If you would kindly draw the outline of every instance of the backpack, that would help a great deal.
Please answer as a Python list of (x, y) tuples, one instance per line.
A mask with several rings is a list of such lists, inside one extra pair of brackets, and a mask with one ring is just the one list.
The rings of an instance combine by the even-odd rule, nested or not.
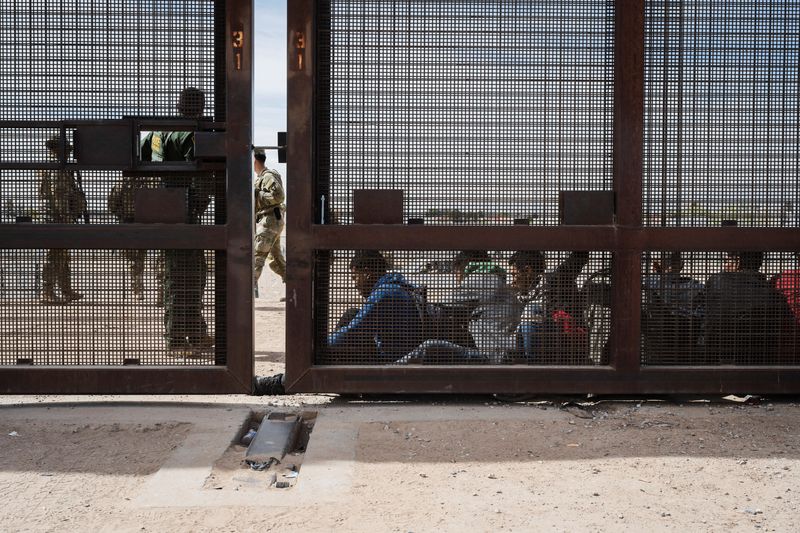
[(645, 299), (642, 308), (642, 339), (643, 355), (647, 364), (656, 365), (679, 364), (701, 364), (706, 361), (702, 352), (703, 334), (703, 324), (702, 315), (696, 307), (696, 301), (702, 290), (702, 285), (690, 277), (655, 275), (646, 279), (647, 284), (643, 287)]
[(427, 299), (427, 288), (423, 286), (419, 287), (408, 286), (407, 289), (412, 298), (419, 313), (422, 326), (422, 340), (444, 340), (468, 348), (474, 348), (475, 344), (468, 330), (469, 323), (475, 306), (463, 305), (447, 305), (431, 303)]
[(785, 337), (794, 321), (794, 317), (783, 295), (759, 273), (746, 271), (716, 273), (707, 281), (705, 296), (705, 337), (707, 353), (716, 362), (740, 364), (756, 364), (782, 357)]

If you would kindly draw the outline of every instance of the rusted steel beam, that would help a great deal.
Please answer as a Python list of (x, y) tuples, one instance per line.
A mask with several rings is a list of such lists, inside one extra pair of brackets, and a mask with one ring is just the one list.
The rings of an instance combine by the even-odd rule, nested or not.
[(240, 379), (224, 367), (95, 367), (29, 367), (3, 367), (0, 371), (0, 394), (24, 394), (41, 393), (45, 388), (48, 394), (238, 394), (250, 392), (250, 383), (243, 384)]
[(314, 22), (315, 1), (311, 0), (297, 0), (288, 3), (287, 35), (288, 95), (287, 107), (288, 119), (287, 157), (288, 188), (287, 195), (292, 201), (287, 213), (286, 354), (286, 378), (289, 383), (303, 375), (312, 366), (314, 345), (313, 252), (316, 242), (312, 239), (311, 230), (315, 215), (314, 187), (313, 183), (315, 178), (313, 161), (314, 153), (314, 74), (316, 69)]
[(644, 121), (644, 0), (621, 0), (616, 2), (615, 11), (615, 58), (613, 144), (614, 176), (614, 187), (617, 194), (617, 223), (622, 226), (641, 227), (642, 217), (643, 128)]
[(227, 39), (226, 72), (226, 119), (229, 125), (226, 146), (227, 176), (227, 217), (228, 239), (226, 253), (226, 316), (225, 331), (228, 350), (227, 365), (231, 372), (249, 390), (251, 386), (254, 369), (253, 254), (253, 217), (252, 158), (251, 151), (252, 137), (253, 41), (254, 37), (253, 0), (229, 0), (225, 2), (226, 10)]
[(471, 248), (495, 249), (598, 250), (679, 250), (716, 251), (739, 250), (794, 251), (800, 249), (800, 232), (791, 228), (706, 228), (696, 227), (674, 228), (645, 228), (610, 226), (533, 227), (529, 226), (466, 226), (384, 225), (329, 225), (313, 225), (310, 231), (297, 236), (303, 246), (318, 249), (394, 249), (419, 250), (457, 250)]
[(436, 226), (414, 225), (364, 225), (328, 226), (314, 225), (311, 234), (313, 246), (318, 249), (380, 249), (429, 250), (450, 250), (473, 249), (500, 250), (534, 249), (547, 250), (612, 250), (616, 246), (618, 231), (612, 226), (535, 227), (529, 226)]
[(28, 224), (0, 224), (0, 248), (9, 249), (35, 249), (58, 248), (81, 249), (200, 249), (208, 250), (225, 249), (228, 232), (226, 226), (207, 226), (184, 224), (130, 224), (108, 225)]
[[(614, 186), (617, 196), (617, 224), (622, 227), (640, 227), (642, 220), (642, 193), (644, 101), (644, 0), (623, 0), (615, 4), (615, 49), (614, 110), (613, 134)], [(637, 372), (639, 364), (641, 308), (640, 251), (631, 246), (635, 242), (623, 242), (614, 257), (612, 279), (612, 361), (620, 372)]]
[(347, 393), (450, 393), (468, 394), (505, 393), (533, 393), (656, 394), (675, 394), (692, 393), (717, 395), (732, 393), (795, 394), (800, 388), (800, 367), (758, 367), (722, 368), (700, 367), (648, 367), (636, 373), (620, 372), (610, 367), (543, 367), (497, 366), (491, 367), (417, 366), (401, 367), (379, 366), (344, 366), (330, 367), (316, 366), (290, 385), (289, 392), (332, 391)]

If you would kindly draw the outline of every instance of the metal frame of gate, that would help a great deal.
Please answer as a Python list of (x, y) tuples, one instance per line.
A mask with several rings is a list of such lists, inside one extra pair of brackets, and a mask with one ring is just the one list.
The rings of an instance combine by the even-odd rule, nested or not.
[[(222, 323), (217, 325), (225, 340), (223, 353), (216, 352), (213, 364), (192, 366), (163, 364), (158, 366), (136, 365), (97, 366), (84, 364), (53, 366), (38, 365), (0, 366), (0, 393), (106, 394), (247, 393), (251, 391), (253, 370), (252, 218), (251, 153), (253, 34), (253, 0), (220, 0), (215, 3), (214, 45), (217, 59), (224, 58), (224, 65), (216, 64), (214, 72), (215, 94), (225, 96), (215, 104), (225, 110), (225, 123), (215, 125), (218, 131), (224, 129), (225, 137), (220, 149), (224, 151), (226, 177), (225, 181), (226, 219), (224, 224), (212, 225), (162, 224), (84, 225), (50, 224), (0, 224), (0, 249), (66, 248), (95, 250), (112, 249), (197, 249), (215, 251), (218, 259), (215, 276), (224, 286), (217, 288), (217, 317)], [(46, 168), (34, 164), (27, 167), (10, 165), (3, 168)], [(218, 10), (225, 10), (221, 18)]]
[[(645, 24), (645, 0), (617, 0), (615, 12), (613, 148), (613, 181), (617, 204), (616, 223), (607, 225), (542, 227), (520, 226), (335, 225), (318, 223), (316, 183), (320, 153), (317, 148), (321, 125), (317, 122), (319, 98), (330, 89), (317, 71), (317, 23), (325, 2), (298, 0), (289, 3), (288, 96), (288, 164), (290, 209), (288, 215), (288, 258), (290, 265), (287, 284), (287, 385), (290, 392), (313, 391), (352, 393), (526, 393), (714, 393), (727, 392), (800, 393), (800, 368), (788, 366), (642, 366), (640, 362), (641, 283), (642, 253), (647, 250), (678, 251), (720, 251), (731, 250), (797, 251), (800, 247), (800, 232), (793, 228), (694, 227), (672, 228), (644, 227), (642, 204), (643, 187)], [(525, 366), (459, 366), (323, 365), (315, 363), (315, 250), (451, 250), (468, 249), (519, 250), (593, 250), (614, 252), (611, 345), (610, 365), (593, 367)]]

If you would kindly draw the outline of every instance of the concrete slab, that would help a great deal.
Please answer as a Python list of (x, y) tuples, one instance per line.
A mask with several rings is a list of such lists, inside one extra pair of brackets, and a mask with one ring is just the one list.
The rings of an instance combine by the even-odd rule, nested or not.
[[(336, 503), (345, 503), (350, 499), (355, 477), (357, 448), (359, 428), (362, 424), (387, 421), (407, 422), (490, 419), (495, 420), (525, 420), (542, 411), (532, 411), (529, 407), (461, 406), (444, 406), (433, 410), (430, 405), (404, 405), (395, 406), (374, 405), (334, 407), (324, 409), (319, 412), (296, 485), (288, 491), (251, 491), (246, 485), (237, 491), (203, 489), (205, 478), (210, 474), (211, 466), (229, 444), (231, 432), (227, 440), (209, 435), (199, 441), (206, 440), (202, 462), (208, 467), (183, 471), (180, 465), (184, 456), (196, 453), (197, 444), (190, 450), (176, 449), (173, 459), (147, 483), (143, 491), (132, 503), (141, 507), (187, 507), (254, 506), (287, 507)], [(194, 430), (187, 439), (187, 444), (194, 435)], [(199, 456), (191, 455), (196, 460), (200, 461)]]
[(251, 491), (246, 485), (239, 490), (213, 490), (203, 487), (214, 463), (225, 451), (254, 411), (250, 406), (218, 407), (183, 406), (179, 404), (146, 405), (107, 404), (80, 406), (30, 406), (0, 409), (0, 415), (4, 420), (25, 419), (35, 416), (38, 420), (52, 420), (54, 424), (79, 424), (89, 420), (97, 424), (129, 423), (148, 424), (175, 422), (191, 423), (192, 427), (184, 442), (174, 450), (163, 466), (144, 483), (140, 492), (131, 498), (130, 506), (144, 508), (171, 507), (261, 506), (286, 507), (327, 503), (347, 502), (355, 479), (356, 453), (359, 427), (365, 423), (393, 420), (403, 422), (491, 418), (496, 420), (528, 418), (531, 408), (498, 408), (483, 406), (451, 406), (432, 409), (430, 405), (400, 405), (396, 406), (374, 405), (333, 407), (320, 410), (307, 449), (300, 474), (294, 487), (284, 491)]

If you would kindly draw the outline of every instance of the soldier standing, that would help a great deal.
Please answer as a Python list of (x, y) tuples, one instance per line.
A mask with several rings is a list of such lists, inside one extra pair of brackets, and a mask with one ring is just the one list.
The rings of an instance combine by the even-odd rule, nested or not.
[(255, 150), (254, 155), (254, 170), (257, 175), (254, 188), (255, 198), (255, 212), (256, 224), (254, 249), (255, 257), (254, 283), (256, 287), (265, 263), (269, 260), (269, 267), (285, 281), (286, 263), (280, 247), (280, 237), (285, 224), (285, 194), (280, 174), (276, 171), (269, 169), (265, 166), (266, 157), (262, 150)]
[[(65, 169), (43, 170), (38, 173), (39, 183), (38, 197), (42, 202), (48, 223), (67, 224), (75, 224), (82, 216), (86, 220), (87, 208), (86, 197), (73, 172)], [(81, 294), (73, 290), (71, 282), (70, 254), (68, 249), (50, 249), (47, 253), (42, 275), (43, 283), (42, 302), (46, 304), (68, 303), (83, 298)], [(59, 135), (47, 140), (45, 144), (51, 160), (58, 161), (62, 139)], [(71, 145), (65, 144), (65, 152), (68, 157), (72, 149)], [(61, 298), (56, 293), (56, 286), (61, 290)]]
[[(108, 209), (117, 219), (121, 223), (134, 223), (134, 198), (137, 190), (147, 187), (147, 183), (140, 177), (134, 176), (132, 177), (123, 177), (122, 181), (112, 187), (108, 199)], [(128, 263), (132, 282), (132, 292), (135, 299), (142, 302), (144, 298), (143, 290), (144, 286), (143, 279), (147, 250), (137, 249), (123, 249), (122, 255)]]
[[(164, 255), (164, 280), (165, 334), (170, 350), (204, 350), (214, 346), (214, 338), (208, 335), (206, 322), (202, 315), (202, 299), (207, 277), (207, 267), (203, 250), (165, 250)], [(171, 131), (167, 132), (151, 132), (141, 142), (141, 157), (143, 161), (194, 161), (194, 131)], [(161, 178), (162, 186), (169, 188), (184, 188), (187, 192), (187, 224), (198, 224), (210, 201), (210, 179), (199, 176), (187, 177), (166, 175)], [(198, 119), (202, 116), (205, 105), (204, 92), (195, 88), (186, 88), (180, 94), (178, 110), (183, 118)]]

